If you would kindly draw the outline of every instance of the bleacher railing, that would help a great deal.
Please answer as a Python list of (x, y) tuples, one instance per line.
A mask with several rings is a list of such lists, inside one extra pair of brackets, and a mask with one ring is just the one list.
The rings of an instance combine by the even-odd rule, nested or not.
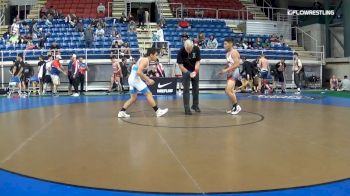
[(312, 36), (308, 33), (306, 32), (302, 29), (298, 27), (292, 27), (291, 29), (293, 34), (295, 35), (295, 39), (300, 47), (302, 47), (306, 50), (309, 51), (324, 52), (324, 47), (319, 45), (317, 39)]
[(5, 20), (6, 22), (5, 17), (5, 11), (7, 6), (7, 2), (4, 0), (0, 0), (0, 26), (5, 25)]
[[(129, 59), (129, 66), (138, 59), (141, 55), (138, 48), (130, 48), (133, 60), (119, 49), (103, 48), (96, 49), (61, 49), (60, 54), (62, 57), (62, 63), (65, 67), (74, 53), (79, 57), (83, 57), (85, 63), (89, 66), (90, 70), (87, 74), (86, 80), (87, 90), (103, 90), (108, 89), (111, 71), (111, 63), (110, 59), (111, 55), (115, 55), (119, 60), (123, 56)], [(45, 55), (52, 50), (48, 49), (46, 50), (29, 50), (7, 51), (0, 51), (1, 69), (1, 84), (2, 88), (6, 87), (10, 78), (9, 68), (12, 66), (17, 54), (23, 53), (25, 57), (25, 61), (35, 68), (35, 73), (37, 73), (37, 68), (38, 58), (41, 54)], [(203, 49), (201, 50), (203, 62), (202, 60), (203, 69), (206, 69), (204, 76), (201, 80), (205, 85), (208, 84), (218, 84), (223, 85), (224, 79), (217, 76), (212, 76), (212, 74), (221, 68), (225, 63), (225, 57), (226, 51), (223, 49)], [(323, 52), (316, 52), (305, 51), (301, 52), (298, 52), (304, 65), (313, 64), (313, 66), (309, 66), (306, 70), (308, 76), (315, 74), (322, 79), (322, 62), (324, 62), (324, 56)], [(167, 69), (168, 77), (174, 77), (174, 71), (170, 71), (169, 69), (173, 70), (176, 65), (176, 54), (179, 49), (177, 48), (169, 48), (168, 55), (169, 59), (160, 57), (161, 61), (165, 63), (168, 67)], [(264, 54), (269, 58), (279, 50), (251, 50), (237, 49), (242, 53), (241, 56), (246, 56), (249, 60), (253, 60), (259, 55)], [(292, 55), (293, 51), (285, 51), (286, 55), (276, 56), (273, 58), (275, 61), (283, 58), (287, 58), (288, 70), (288, 84), (290, 88), (293, 87), (293, 79), (291, 67), (292, 65)], [(311, 59), (307, 59), (302, 57), (304, 53), (310, 55)], [(67, 78), (62, 75), (62, 83), (67, 84)], [(317, 88), (321, 86), (321, 84), (317, 84)], [(272, 65), (272, 61), (270, 61), (270, 65)], [(219, 54), (220, 58), (217, 57)]]

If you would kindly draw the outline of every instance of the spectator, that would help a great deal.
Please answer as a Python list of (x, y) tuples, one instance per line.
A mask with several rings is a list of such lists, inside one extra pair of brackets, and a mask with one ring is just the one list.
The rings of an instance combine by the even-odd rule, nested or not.
[(341, 88), (342, 86), (341, 90), (346, 91), (350, 91), (350, 80), (349, 80), (347, 75), (345, 75), (343, 80), (341, 84)]
[(10, 30), (9, 29), (3, 34), (3, 38), (5, 41), (9, 39), (11, 35), (10, 34)]
[(80, 95), (84, 95), (84, 91), (85, 77), (87, 70), (88, 72), (88, 68), (86, 64), (86, 63), (83, 62), (83, 58), (81, 56), (79, 59), (80, 64), (79, 67), (79, 75), (80, 91)]
[[(49, 17), (45, 20), (45, 25), (49, 27), (53, 25), (52, 22), (50, 21)], [(50, 15), (49, 15), (50, 16)]]
[(60, 47), (56, 40), (55, 39), (50, 48), (51, 50), (51, 55), (56, 56), (56, 55), (60, 55)]
[(160, 50), (160, 55), (162, 56), (167, 53), (166, 52), (165, 49), (167, 46), (165, 45), (164, 34), (163, 30), (159, 24), (157, 26), (157, 32), (153, 35), (155, 35), (156, 45), (155, 43), (156, 47), (156, 48)]
[(120, 45), (117, 41), (115, 42), (114, 42), (111, 48), (111, 53), (110, 55), (112, 59), (113, 57), (114, 56), (119, 58), (119, 54), (121, 47), (121, 43)]
[(165, 28), (166, 22), (164, 18), (162, 17), (161, 19), (160, 17), (159, 24), (162, 29)]
[(338, 79), (334, 74), (330, 80), (330, 90), (334, 91), (338, 91), (339, 89), (339, 84)]
[(164, 65), (163, 67), (162, 63), (159, 62), (159, 58), (156, 62), (156, 77), (165, 77), (165, 76)]
[(79, 31), (82, 36), (84, 31), (84, 26), (81, 22), (80, 20), (78, 21), (77, 22), (75, 28), (75, 29), (78, 33)]
[(131, 55), (131, 50), (128, 43), (124, 43), (124, 48), (121, 49), (122, 58), (123, 57), (127, 58), (125, 59), (130, 59)]
[(127, 23), (128, 21), (127, 17), (124, 11), (122, 14), (122, 15), (119, 20), (120, 23)]
[(18, 22), (15, 18), (13, 21), (13, 24), (11, 26), (11, 33), (14, 35), (19, 35), (19, 28), (20, 30), (19, 20)]
[(187, 32), (185, 32), (181, 35), (181, 39), (183, 43), (184, 42), (189, 39), (189, 34), (188, 36)]
[(138, 28), (142, 27), (140, 28), (144, 28), (144, 23), (145, 17), (144, 19), (145, 15), (145, 11), (141, 5), (137, 11), (138, 23), (139, 21)]
[(93, 31), (90, 25), (85, 29), (84, 33), (85, 45), (86, 48), (91, 48), (93, 44), (94, 38)]
[(23, 73), (21, 78), (22, 86), (22, 90), (27, 91), (28, 89), (28, 83), (30, 79), (34, 74), (34, 70), (33, 69), (29, 64), (25, 63), (23, 65), (23, 70), (22, 74)]
[(198, 36), (197, 34), (198, 44), (200, 48), (203, 48), (204, 46), (206, 41), (205, 34), (203, 32), (199, 32)]
[(98, 7), (97, 5), (97, 13), (105, 13), (105, 9), (106, 9), (104, 5), (101, 3), (100, 3)]
[(45, 44), (47, 40), (45, 34), (41, 34), (41, 36), (39, 40), (39, 48), (41, 49), (45, 47)]
[(100, 26), (104, 29), (106, 26), (106, 24), (102, 18), (100, 18), (97, 22), (97, 27)]
[(132, 16), (130, 21), (129, 19), (128, 31), (131, 32), (136, 32), (136, 23), (133, 19)]
[(104, 29), (100, 26), (99, 25), (95, 33), (96, 38), (97, 37), (104, 37), (105, 33)]
[(27, 46), (26, 44), (26, 49), (24, 50), (29, 50), (38, 49), (38, 48), (35, 44), (34, 45), (32, 41), (28, 41)]
[(198, 18), (200, 17), (201, 18), (205, 17), (204, 16), (204, 10), (199, 8), (199, 5), (198, 5), (196, 10), (195, 11), (195, 17)]
[(9, 43), (14, 45), (19, 43), (20, 39), (19, 41), (19, 35), (18, 34), (14, 34), (10, 37), (9, 42)]
[(207, 42), (207, 49), (217, 49), (218, 45), (218, 42), (214, 35), (211, 35), (208, 41)]

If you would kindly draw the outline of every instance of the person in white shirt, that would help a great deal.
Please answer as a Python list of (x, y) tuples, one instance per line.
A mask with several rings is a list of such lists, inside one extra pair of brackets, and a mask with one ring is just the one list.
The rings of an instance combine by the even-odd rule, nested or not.
[(218, 41), (217, 40), (214, 36), (215, 35), (211, 35), (208, 41), (207, 42), (207, 49), (217, 49), (218, 45)]
[(101, 2), (97, 8), (97, 13), (105, 13), (105, 9), (106, 9), (104, 5), (103, 5)]
[(13, 35), (19, 35), (19, 30), (20, 26), (18, 20), (17, 22), (15, 18), (14, 21), (14, 22), (11, 26), (11, 31)]
[(167, 47), (164, 39), (164, 34), (163, 30), (159, 24), (157, 26), (157, 32), (155, 34), (155, 39), (159, 42), (157, 43), (156, 44), (156, 48), (160, 49), (160, 55), (162, 56), (166, 54), (166, 50), (165, 48)]
[(96, 37), (104, 37), (105, 32), (103, 28), (100, 26), (98, 26), (98, 28), (95, 33)]
[(347, 75), (345, 75), (344, 78), (341, 83), (341, 90), (344, 91), (350, 91), (350, 80), (349, 80)]
[(304, 68), (301, 61), (298, 56), (298, 52), (297, 54), (295, 51), (294, 56), (293, 70), (294, 74), (294, 81), (297, 87), (297, 91), (296, 94), (300, 94), (301, 90), (300, 88), (301, 88), (303, 82), (304, 76)]

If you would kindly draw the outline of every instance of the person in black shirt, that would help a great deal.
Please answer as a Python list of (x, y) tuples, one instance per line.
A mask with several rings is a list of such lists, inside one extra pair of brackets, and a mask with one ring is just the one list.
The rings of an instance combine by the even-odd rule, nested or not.
[(190, 86), (190, 82), (192, 82), (192, 88), (193, 104), (191, 108), (196, 112), (200, 112), (198, 95), (199, 97), (199, 72), (201, 56), (200, 55), (200, 49), (196, 46), (194, 46), (192, 40), (185, 40), (184, 47), (180, 49), (177, 55), (177, 63), (179, 66), (182, 73), (183, 85), (184, 89), (183, 98), (184, 106), (186, 115), (191, 115), (192, 113), (189, 106), (189, 101), (190, 95), (189, 90)]
[(285, 73), (286, 67), (285, 60), (283, 59), (281, 59), (280, 62), (278, 62), (275, 66), (275, 70), (276, 68), (275, 73), (276, 71), (274, 78), (275, 76), (275, 80), (281, 84), (282, 94), (286, 93), (285, 92), (286, 85), (285, 80)]
[(238, 89), (245, 90), (248, 85), (251, 87), (252, 87), (252, 80), (254, 76), (254, 64), (251, 62), (247, 61), (245, 57), (240, 58), (243, 60), (242, 69), (240, 73), (240, 74), (242, 77), (242, 85)]

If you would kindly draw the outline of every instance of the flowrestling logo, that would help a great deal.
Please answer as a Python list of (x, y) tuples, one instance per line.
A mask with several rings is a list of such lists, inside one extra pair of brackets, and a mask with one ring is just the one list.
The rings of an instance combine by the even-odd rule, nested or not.
[(334, 10), (288, 10), (287, 13), (289, 15), (296, 15), (300, 16), (305, 15), (305, 16), (320, 15), (333, 15), (335, 14)]

